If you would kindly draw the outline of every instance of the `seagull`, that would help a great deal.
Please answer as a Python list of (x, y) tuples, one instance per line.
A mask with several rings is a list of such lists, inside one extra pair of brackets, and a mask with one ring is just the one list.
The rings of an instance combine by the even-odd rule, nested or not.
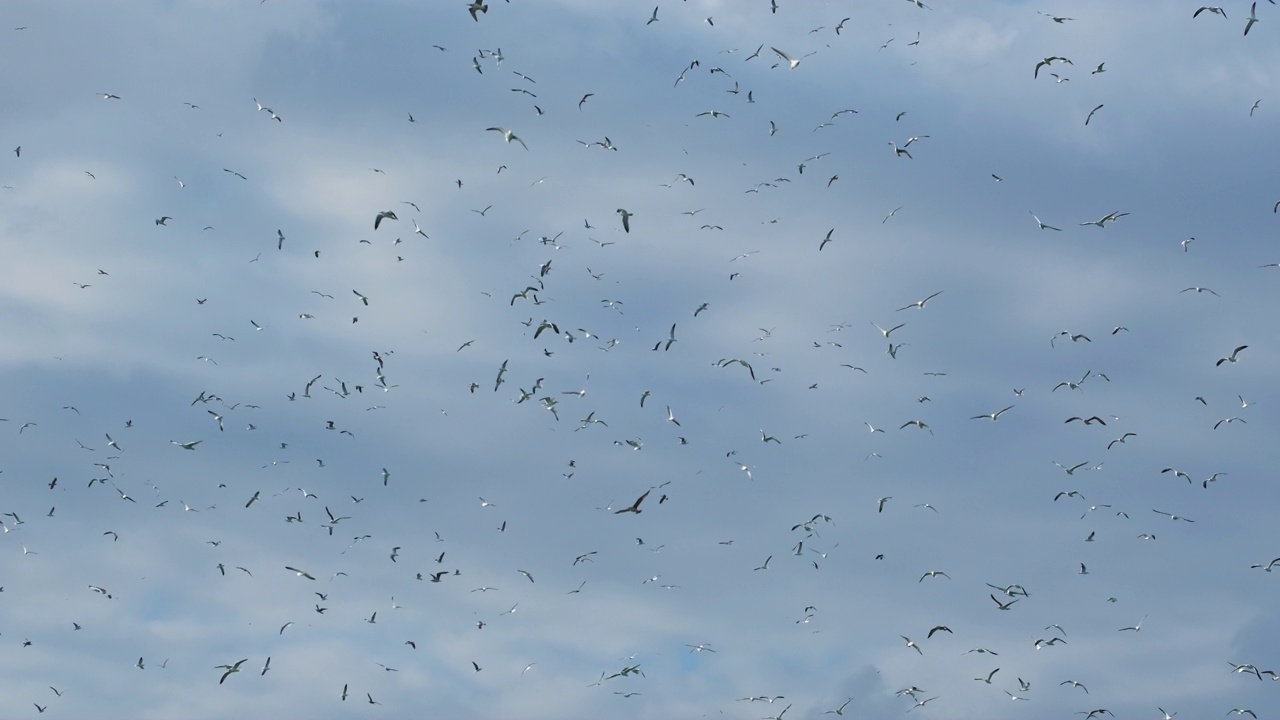
[(981, 681), (987, 684), (991, 684), (991, 680), (994, 675), (999, 672), (1000, 668), (995, 668), (990, 672), (986, 678), (974, 678), (975, 681)]
[(916, 701), (915, 705), (908, 709), (907, 713), (917, 708), (925, 706), (929, 702), (938, 699), (938, 695), (921, 701)]
[(898, 312), (912, 308), (918, 308), (923, 309), (928, 301), (944, 292), (942, 291), (938, 291), (928, 296), (921, 300), (898, 309)]
[(500, 127), (491, 127), (486, 129), (486, 131), (493, 131), (501, 133), (506, 143), (512, 142), (513, 140), (520, 143), (528, 151), (527, 145), (522, 140), (511, 131)]
[(222, 684), (230, 674), (236, 673), (240, 671), (240, 667), (243, 663), (247, 662), (247, 658), (236, 662), (234, 665), (228, 665), (216, 666), (220, 669), (226, 669), (226, 672), (221, 677), (219, 684)]
[(1079, 223), (1080, 226), (1095, 225), (1101, 228), (1105, 227), (1106, 223), (1115, 221), (1122, 217), (1126, 216), (1130, 213), (1123, 213), (1118, 211), (1114, 211), (1096, 221), (1088, 221)]
[[(929, 571), (924, 573), (918, 581), (918, 583), (923, 582), (924, 579), (929, 578), (940, 576), (945, 577), (950, 580), (951, 579), (947, 573), (940, 571)], [(930, 634), (931, 635), (933, 631), (931, 629)], [(951, 630), (946, 630), (949, 632)]]
[(1211, 289), (1197, 286), (1192, 286), (1194, 287), (1189, 287), (1179, 292), (1179, 294), (1184, 293), (1190, 291), (1194, 291), (1198, 293), (1207, 292), (1217, 297), (1221, 297), (1220, 295)]
[(922, 655), (923, 653), (916, 643), (909, 638), (905, 636), (900, 636), (906, 643), (906, 647), (914, 649), (918, 653)]
[(1272, 572), (1273, 567), (1278, 564), (1280, 564), (1280, 557), (1272, 560), (1266, 564), (1257, 564), (1249, 566), (1252, 569), (1263, 569), (1267, 572)]
[(655, 6), (651, 15), (651, 16), (646, 23), (646, 26), (653, 23), (658, 21), (658, 13), (659, 7)]
[(1220, 358), (1215, 364), (1215, 366), (1219, 366), (1225, 362), (1228, 362), (1234, 364), (1238, 362), (1237, 357), (1240, 352), (1248, 347), (1247, 345), (1237, 347), (1228, 357)]
[(629, 233), (630, 229), (630, 219), (634, 215), (623, 208), (618, 208), (616, 211), (621, 217), (624, 232)]
[(1029, 212), (1038, 224), (1040, 230), (1048, 230), (1061, 231), (1061, 229), (1053, 226), (1048, 225), (1042, 222), (1033, 212), (1029, 211)]
[(1247, 21), (1243, 34), (1246, 36), (1253, 25), (1259, 21), (1256, 15), (1256, 2), (1254, 2), (1251, 7), (1250, 15)]
[(1193, 13), (1193, 19), (1199, 16), (1203, 12), (1208, 11), (1214, 14), (1219, 15), (1225, 19), (1228, 19), (1223, 8), (1215, 6), (1214, 7), (1202, 6)]
[(770, 47), (780, 58), (788, 63), (790, 69), (795, 69), (800, 64), (800, 59), (794, 59), (782, 51), (774, 47)]
[(1056, 61), (1063, 62), (1069, 64), (1073, 64), (1072, 61), (1064, 57), (1054, 56), (1052, 57), (1048, 57), (1043, 59), (1036, 64), (1033, 75), (1034, 78), (1038, 78), (1038, 73), (1040, 68), (1046, 66), (1051, 66)]
[(895, 326), (887, 330), (878, 326), (876, 323), (872, 322), (870, 323), (879, 330), (882, 334), (885, 339), (889, 338), (891, 333), (904, 326), (907, 323), (902, 323)]
[(924, 429), (929, 431), (933, 435), (932, 431), (929, 426), (925, 423), (921, 421), (917, 420), (911, 420), (904, 423), (899, 429), (904, 429), (909, 426), (914, 426), (920, 429)]
[(295, 572), (297, 577), (304, 577), (310, 580), (315, 580), (315, 577), (311, 575), (305, 571), (289, 566), (285, 566), (285, 569), (290, 571)]
[(1121, 444), (1125, 443), (1128, 437), (1134, 436), (1138, 435), (1136, 433), (1126, 432), (1120, 437), (1113, 440), (1108, 443), (1107, 449), (1109, 450), (1114, 444), (1121, 443)]
[(1193, 520), (1170, 513), (1153, 509), (1153, 512), (1169, 517), (1172, 520), (1177, 521), (1179, 520), (1187, 522), (1196, 522)]
[(1095, 113), (1105, 105), (1099, 104), (1090, 111), (1088, 115), (1084, 124), (1087, 126)]
[(1001, 414), (1014, 407), (1015, 406), (1010, 406), (988, 415), (981, 415), (972, 417), (971, 419), (989, 419), (993, 421), (998, 420)]
[(992, 595), (990, 595), (991, 599), (997, 604), (999, 610), (1009, 610), (1014, 603), (1018, 602), (1018, 599), (1013, 599), (1006, 603), (1002, 603)]
[(819, 248), (820, 252), (832, 239), (832, 235), (834, 232), (834, 227), (827, 232), (827, 234), (821, 242)]

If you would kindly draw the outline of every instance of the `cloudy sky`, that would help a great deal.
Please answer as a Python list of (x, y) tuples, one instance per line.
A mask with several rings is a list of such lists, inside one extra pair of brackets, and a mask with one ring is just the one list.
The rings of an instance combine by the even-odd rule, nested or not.
[(1221, 717), (1234, 708), (1280, 716), (1275, 606), (1277, 415), (1277, 129), (1280, 10), (1234, 2), (1194, 18), (1195, 3), (845, 2), (663, 0), (657, 9), (621, 1), (495, 0), (473, 21), (465, 3), (165, 0), (54, 3), (17, 0), (1, 6), (0, 223), (0, 586), (0, 715), (64, 717), (782, 717), (1066, 717), (1106, 708), (1118, 718)]

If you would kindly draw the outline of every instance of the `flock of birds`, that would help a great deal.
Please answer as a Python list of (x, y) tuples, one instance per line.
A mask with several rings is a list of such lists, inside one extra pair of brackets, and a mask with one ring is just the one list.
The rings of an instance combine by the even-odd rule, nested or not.
[[(1197, 457), (1195, 470), (1129, 459), (1146, 444), (1179, 455), (1156, 437), (1170, 420), (1124, 389), (1145, 370), (1126, 360), (1153, 340), (1137, 318), (1118, 314), (1105, 325), (1061, 330), (1051, 309), (1033, 348), (990, 349), (991, 373), (956, 371), (958, 352), (929, 336), (963, 342), (975, 286), (944, 266), (927, 276), (954, 278), (946, 287), (908, 288), (870, 308), (823, 289), (928, 201), (923, 193), (874, 211), (858, 229), (824, 217), (848, 214), (849, 196), (788, 219), (782, 214), (867, 172), (851, 164), (824, 172), (854, 140), (823, 138), (873, 115), (886, 127), (907, 127), (914, 110), (862, 105), (809, 115), (781, 100), (829, 55), (852, 43), (887, 63), (856, 3), (806, 34), (777, 37), (769, 27), (801, 4), (755, 1), (730, 31), (712, 15), (690, 25), (688, 7), (613, 8), (630, 36), (681, 23), (679, 37), (761, 34), (760, 42), (696, 59), (654, 81), (671, 105), (638, 107), (623, 86), (606, 87), (576, 58), (553, 83), (521, 61), (531, 53), (504, 16), (529, 3), (475, 1), (442, 11), (467, 24), (424, 51), (427, 71), (450, 85), (483, 82), (483, 104), (503, 117), (456, 128), (464, 110), (387, 110), (404, 134), (435, 124), (440, 153), (467, 145), (469, 163), (405, 179), (389, 161), (370, 160), (354, 214), (340, 201), (313, 210), (345, 229), (329, 231), (290, 212), (233, 240), (239, 189), (267, 192), (271, 167), (244, 155), (179, 173), (122, 232), (146, 237), (158, 259), (193, 267), (176, 285), (115, 258), (109, 245), (66, 265), (39, 301), (68, 312), (86, 299), (156, 357), (132, 361), (143, 382), (95, 367), (95, 343), (73, 339), (25, 369), (31, 385), (0, 400), (0, 481), (6, 488), (0, 543), (11, 555), (0, 576), (0, 663), (21, 682), (0, 695), (6, 717), (93, 709), (104, 685), (139, 687), (173, 673), (184, 698), (240, 691), (208, 705), (250, 715), (276, 678), (321, 713), (358, 704), (415, 713), (443, 692), (461, 716), (623, 714), (760, 718), (990, 715), (993, 697), (1017, 713), (1172, 719), (1196, 682), (1222, 697), (1259, 680), (1272, 691), (1265, 705), (1211, 707), (1219, 716), (1280, 714), (1280, 657), (1213, 657), (1213, 680), (1184, 672), (1134, 688), (1097, 670), (1107, 656), (1144, 664), (1147, 653), (1180, 659), (1179, 610), (1164, 592), (1125, 595), (1125, 576), (1198, 571), (1209, 564), (1198, 547), (1234, 523), (1211, 504), (1249, 484), (1235, 456)], [(1250, 397), (1268, 390), (1269, 339), (1229, 321), (1239, 340), (1204, 347), (1189, 374), (1209, 388), (1175, 400), (1205, 434), (1267, 430)], [(226, 134), (285, 144), (296, 123), (314, 132), (324, 119), (246, 98), (190, 97), (184, 113), (229, 106)], [(998, 200), (1027, 243), (1143, 222), (1136, 208), (1070, 222)], [(944, 117), (928, 132), (871, 138), (877, 160), (910, 177), (948, 142)], [(1124, 65), (1052, 55), (1027, 59), (1027, 82), (1082, 85)], [(20, 194), (54, 153), (50, 139), (19, 137), (3, 173), (4, 194)], [(929, 46), (928, 30), (903, 30), (934, 8), (918, 0), (887, 0), (908, 59)], [(1191, 20), (1240, 20), (1251, 43), (1271, 19), (1253, 2), (1243, 19), (1234, 8), (1199, 6)], [(812, 294), (836, 307), (826, 319), (746, 315)], [(1004, 459), (1014, 445), (1038, 467), (1019, 489), (992, 486), (990, 464), (1019, 476), (1033, 466)], [(805, 686), (747, 647), (757, 633), (779, 659), (822, 681)], [(1177, 283), (1166, 294), (1193, 303), (1227, 302), (1230, 291)], [(752, 147), (714, 146), (724, 123), (755, 123)], [(1002, 193), (1019, 180), (993, 164), (964, 181)], [(1262, 555), (1220, 572), (1269, 580), (1280, 559)], [(1122, 112), (1092, 103), (1072, 124), (1099, 133)], [(885, 253), (874, 272), (916, 279), (905, 267), (931, 261)], [(768, 146), (791, 134), (819, 151), (779, 161)], [(146, 327), (128, 317), (159, 310), (181, 312), (181, 327)], [(77, 193), (119, 181), (106, 168), (90, 167)], [(1019, 10), (1055, 30), (1093, 20)], [(1052, 378), (1027, 371), (1032, 353), (1068, 370)], [(1151, 251), (1198, 259), (1190, 237)], [(96, 93), (113, 110), (136, 101), (122, 90)], [(180, 621), (214, 625), (194, 644)], [(141, 715), (182, 707), (139, 699)], [(604, 138), (561, 142), (550, 128)], [(747, 198), (722, 211), (707, 203), (730, 194)], [(583, 170), (567, 171), (563, 157), (584, 151)], [(788, 687), (742, 687), (780, 674)], [(665, 138), (622, 122), (632, 112)], [(799, 279), (785, 269), (798, 257), (810, 264)], [(517, 711), (500, 697), (538, 698)], [(836, 461), (847, 477), (818, 479)], [(84, 574), (53, 578), (55, 565)]]

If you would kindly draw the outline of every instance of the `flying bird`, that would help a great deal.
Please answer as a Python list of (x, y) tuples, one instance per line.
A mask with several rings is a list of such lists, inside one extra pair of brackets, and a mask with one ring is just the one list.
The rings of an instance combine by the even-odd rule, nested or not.
[(227, 678), (231, 674), (240, 672), (240, 667), (243, 663), (247, 662), (247, 658), (238, 661), (232, 665), (227, 665), (217, 666), (217, 669), (224, 669), (226, 670), (221, 677), (219, 681), (221, 685)]
[(510, 144), (513, 140), (520, 143), (527, 151), (529, 149), (522, 139), (515, 135), (512, 131), (499, 127), (491, 127), (486, 129), (486, 131), (493, 131), (501, 133), (506, 143)]
[(1008, 410), (1012, 409), (1015, 406), (1009, 406), (988, 415), (973, 416), (971, 419), (989, 419), (993, 421), (998, 420), (1001, 415)]
[(1219, 366), (1226, 362), (1233, 364), (1238, 363), (1238, 354), (1249, 346), (1245, 345), (1236, 348), (1229, 356), (1218, 359), (1214, 366)]
[(1061, 231), (1061, 229), (1053, 226), (1048, 225), (1042, 222), (1033, 212), (1029, 211), (1029, 212), (1038, 225), (1040, 230), (1048, 230)]

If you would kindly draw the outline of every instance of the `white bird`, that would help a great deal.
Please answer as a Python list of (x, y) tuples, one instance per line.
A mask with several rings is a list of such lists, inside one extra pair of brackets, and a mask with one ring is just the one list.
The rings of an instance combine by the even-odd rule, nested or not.
[(315, 577), (305, 571), (289, 566), (285, 566), (285, 569), (291, 571), (295, 573), (297, 577), (304, 577), (310, 580), (315, 580)]
[[(1101, 228), (1105, 227), (1106, 223), (1115, 221), (1122, 217), (1126, 216), (1130, 213), (1123, 213), (1118, 211), (1114, 211), (1095, 221), (1088, 221), (1079, 223), (1080, 226), (1095, 225)], [(1093, 116), (1091, 112), (1089, 116)]]
[(944, 292), (942, 291), (938, 291), (928, 296), (921, 300), (898, 309), (898, 312), (912, 308), (918, 308), (923, 309), (928, 301)]
[(1042, 222), (1033, 212), (1029, 211), (1029, 212), (1038, 224), (1040, 230), (1048, 230), (1061, 231), (1061, 229), (1053, 226), (1048, 225)]
[(1247, 21), (1243, 34), (1246, 36), (1254, 24), (1259, 21), (1256, 15), (1256, 2), (1254, 2), (1251, 7), (1250, 15)]
[(527, 151), (528, 148), (524, 141), (517, 136), (512, 131), (499, 127), (491, 127), (486, 129), (486, 131), (493, 131), (501, 133), (506, 143), (514, 141), (519, 142)]
[(1192, 286), (1194, 287), (1189, 287), (1179, 292), (1179, 294), (1184, 293), (1190, 291), (1194, 291), (1200, 293), (1207, 292), (1217, 297), (1221, 297), (1218, 293), (1206, 287)]
[(796, 59), (791, 57), (787, 54), (775, 47), (770, 48), (782, 59), (788, 63), (790, 69), (795, 69), (799, 64), (801, 59)]
[(993, 421), (998, 420), (1001, 414), (1014, 407), (1015, 406), (1009, 406), (988, 415), (981, 415), (972, 417), (971, 419), (989, 419)]
[(1238, 354), (1249, 346), (1246, 345), (1237, 347), (1228, 357), (1220, 358), (1215, 364), (1215, 366), (1219, 366), (1225, 362), (1228, 362), (1233, 364), (1237, 363)]
[(219, 684), (222, 684), (230, 674), (237, 673), (240, 671), (240, 666), (247, 661), (247, 657), (231, 665), (225, 665), (217, 666), (217, 669), (225, 669), (226, 671), (221, 677)]
[(870, 323), (879, 330), (886, 339), (889, 338), (891, 333), (904, 326), (907, 323), (902, 323), (895, 326), (887, 330), (877, 325), (875, 322)]

